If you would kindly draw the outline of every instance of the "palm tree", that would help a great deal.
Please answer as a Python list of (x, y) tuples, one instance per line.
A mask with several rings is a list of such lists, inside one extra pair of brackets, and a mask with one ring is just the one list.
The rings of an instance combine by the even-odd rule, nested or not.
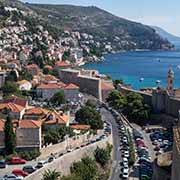
[(61, 173), (56, 171), (57, 170), (50, 171), (52, 170), (47, 169), (49, 170), (45, 171), (45, 173), (43, 175), (43, 179), (41, 180), (59, 180), (61, 176)]

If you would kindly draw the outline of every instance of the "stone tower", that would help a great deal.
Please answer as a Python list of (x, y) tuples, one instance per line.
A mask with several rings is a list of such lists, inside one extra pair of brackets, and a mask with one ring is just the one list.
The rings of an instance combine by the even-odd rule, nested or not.
[(167, 89), (170, 95), (174, 95), (174, 73), (171, 67), (168, 72), (168, 84)]

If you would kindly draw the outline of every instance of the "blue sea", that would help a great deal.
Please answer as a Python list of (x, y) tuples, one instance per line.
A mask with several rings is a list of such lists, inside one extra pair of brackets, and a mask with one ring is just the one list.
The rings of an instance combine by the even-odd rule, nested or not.
[[(180, 53), (179, 51), (171, 52), (144, 51), (141, 51), (137, 52), (126, 52), (122, 53), (112, 54), (105, 55), (105, 60), (102, 62), (95, 63), (91, 63), (87, 64), (83, 67), (87, 69), (95, 69), (99, 70), (100, 73), (106, 74), (110, 76), (114, 79), (122, 79), (125, 83), (130, 84), (136, 89), (151, 87), (155, 87), (157, 86), (156, 81), (160, 79), (160, 81), (159, 85), (165, 87), (167, 86), (167, 75), (169, 68), (172, 68), (175, 74), (175, 86), (176, 88), (180, 88), (180, 68), (177, 67), (179, 66), (180, 67)], [(140, 78), (144, 78), (144, 81), (140, 82)]]

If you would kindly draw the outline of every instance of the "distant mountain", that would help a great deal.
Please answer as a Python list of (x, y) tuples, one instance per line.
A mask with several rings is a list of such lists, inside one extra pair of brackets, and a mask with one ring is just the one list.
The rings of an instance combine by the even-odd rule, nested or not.
[(168, 32), (161, 28), (156, 26), (152, 26), (153, 30), (154, 28), (156, 32), (161, 36), (169, 41), (175, 45), (178, 45), (176, 46), (180, 47), (180, 37), (174, 35)]
[(167, 40), (161, 37), (160, 35), (156, 33), (154, 29), (148, 26), (138, 23), (127, 20), (116, 16), (108, 12), (93, 6), (85, 7), (80, 6), (64, 5), (58, 5), (36, 4), (23, 3), (16, 0), (0, 0), (0, 2), (4, 1), (4, 5), (12, 6), (17, 7), (25, 11), (31, 11), (31, 14), (38, 15), (41, 21), (44, 21), (47, 26), (55, 27), (53, 28), (57, 31), (61, 32), (65, 30), (72, 31), (77, 31), (81, 33), (87, 33), (93, 36), (95, 40), (95, 44), (102, 46), (102, 50), (105, 47), (110, 47), (114, 51), (124, 50), (147, 49), (154, 50), (165, 49), (169, 49), (173, 48), (172, 44)]

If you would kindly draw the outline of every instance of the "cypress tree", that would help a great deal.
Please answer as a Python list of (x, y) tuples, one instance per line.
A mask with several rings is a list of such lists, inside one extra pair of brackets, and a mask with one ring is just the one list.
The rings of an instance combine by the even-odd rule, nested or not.
[(6, 153), (7, 155), (12, 154), (14, 153), (16, 146), (16, 136), (13, 129), (12, 118), (11, 120), (10, 116), (7, 116), (4, 129), (5, 139), (4, 138), (5, 142), (5, 147)]

